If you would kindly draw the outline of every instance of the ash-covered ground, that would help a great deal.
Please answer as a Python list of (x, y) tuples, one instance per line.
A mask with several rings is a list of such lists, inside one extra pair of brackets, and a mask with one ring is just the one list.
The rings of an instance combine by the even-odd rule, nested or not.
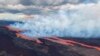
[(40, 42), (42, 43), (38, 43), (34, 40), (29, 40), (19, 37), (16, 36), (16, 30), (14, 31), (10, 30), (5, 27), (6, 26), (12, 23), (13, 23), (15, 22), (5, 21), (0, 21), (0, 56), (100, 56), (100, 38), (77, 38), (67, 37), (59, 38), (61, 37), (53, 38), (39, 38), (38, 40), (42, 41)]

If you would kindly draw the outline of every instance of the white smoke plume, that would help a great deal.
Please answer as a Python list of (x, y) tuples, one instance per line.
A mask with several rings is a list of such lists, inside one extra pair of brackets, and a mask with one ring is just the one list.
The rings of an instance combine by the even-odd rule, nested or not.
[(24, 30), (26, 30), (20, 33), (23, 34), (24, 34), (31, 37), (49, 37), (47, 36), (51, 37), (53, 36), (66, 37), (70, 37), (68, 36), (73, 37), (100, 37), (100, 3), (98, 2), (99, 3), (94, 4), (96, 3), (81, 4), (77, 4), (77, 5), (70, 4), (62, 5), (57, 12), (53, 12), (49, 13), (49, 11), (47, 15), (46, 14), (44, 15), (39, 15), (33, 18), (28, 19), (30, 20), (24, 20), (23, 18), (22, 22), (24, 23), (16, 23), (9, 26), (17, 28)]

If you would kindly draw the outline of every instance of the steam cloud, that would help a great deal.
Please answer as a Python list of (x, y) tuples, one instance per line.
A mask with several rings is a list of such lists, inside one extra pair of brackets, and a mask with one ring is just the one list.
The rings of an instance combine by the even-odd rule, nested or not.
[(47, 36), (51, 37), (54, 36), (65, 37), (69, 36), (74, 37), (99, 37), (100, 35), (100, 11), (99, 13), (100, 9), (100, 4), (99, 2), (95, 4), (94, 3), (84, 4), (79, 4), (75, 5), (71, 4), (64, 5), (60, 8), (58, 12), (54, 13), (54, 12), (47, 15), (38, 15), (37, 17), (31, 18), (32, 19), (25, 21), (24, 19), (23, 22), (25, 23), (20, 24), (22, 23), (17, 23), (10, 25), (10, 26), (18, 28), (22, 30), (26, 30), (20, 33), (23, 34), (24, 34), (31, 37), (49, 37)]

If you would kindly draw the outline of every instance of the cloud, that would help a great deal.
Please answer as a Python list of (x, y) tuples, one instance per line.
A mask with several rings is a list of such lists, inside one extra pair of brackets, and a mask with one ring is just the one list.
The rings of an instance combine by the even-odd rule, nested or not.
[(55, 10), (55, 11), (59, 9), (59, 8), (63, 6), (63, 7), (66, 6), (67, 8), (68, 5), (66, 4), (77, 4), (88, 3), (92, 2), (95, 3), (100, 0), (9, 0), (11, 1), (7, 0), (0, 0), (0, 13), (6, 13), (4, 12), (16, 14), (17, 13), (31, 14), (40, 14), (45, 12), (49, 12)]
[(98, 0), (0, 0), (0, 4), (21, 4), (27, 6), (34, 5), (45, 6), (49, 6), (53, 5), (51, 6), (56, 5), (60, 5), (70, 3), (76, 4), (75, 3), (77, 4), (78, 3), (86, 3), (93, 2), (94, 3), (100, 1)]
[(0, 4), (18, 4), (20, 1), (21, 0), (0, 0)]
[(32, 5), (33, 4), (32, 0), (20, 0), (20, 3), (23, 5)]
[(6, 6), (1, 5), (0, 8), (0, 13), (6, 13), (4, 12), (8, 13), (17, 14), (17, 13), (30, 14), (39, 14), (40, 13), (41, 15), (41, 8), (40, 8), (33, 6), (26, 6), (19, 4), (17, 5), (4, 5)]

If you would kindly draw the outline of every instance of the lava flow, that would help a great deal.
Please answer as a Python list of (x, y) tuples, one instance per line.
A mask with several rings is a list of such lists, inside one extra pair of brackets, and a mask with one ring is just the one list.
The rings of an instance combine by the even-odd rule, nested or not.
[(77, 44), (84, 47), (96, 49), (96, 50), (100, 51), (100, 47), (96, 46), (89, 45), (84, 43), (77, 42), (72, 40), (66, 40), (59, 38), (55, 37), (53, 38), (46, 38), (46, 40), (47, 40), (58, 43), (64, 45), (69, 46), (67, 45), (73, 46), (77, 45)]
[[(93, 46), (88, 44), (82, 43), (75, 41), (71, 40), (63, 39), (56, 37), (50, 37), (46, 38), (43, 38), (43, 39), (53, 42), (67, 46), (74, 46), (78, 45), (84, 47), (98, 50), (99, 51), (100, 51), (100, 47), (98, 46)], [(42, 42), (42, 41), (35, 37), (29, 37), (25, 35), (21, 34), (20, 33), (21, 30), (15, 29), (17, 28), (12, 28), (8, 26), (6, 28), (12, 31), (15, 31), (16, 32), (16, 36), (23, 39), (34, 41), (39, 44), (44, 42)]]
[(33, 37), (29, 37), (25, 35), (18, 33), (16, 33), (16, 36), (22, 38), (23, 39), (30, 40), (34, 41), (39, 44), (42, 43), (38, 38)]
[(24, 30), (20, 30), (20, 29), (9, 26), (3, 26), (9, 30), (16, 32), (20, 32)]

